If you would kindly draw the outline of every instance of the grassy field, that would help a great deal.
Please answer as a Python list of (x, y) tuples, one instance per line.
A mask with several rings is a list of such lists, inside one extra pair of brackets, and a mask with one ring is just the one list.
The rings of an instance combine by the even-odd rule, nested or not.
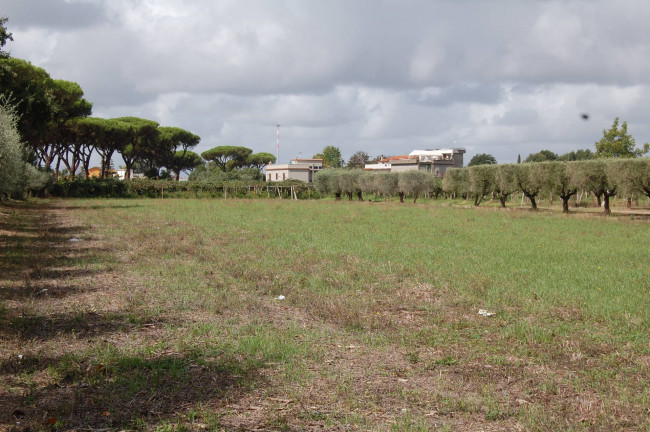
[(484, 208), (459, 210), (445, 205), (272, 200), (144, 200), (60, 200), (0, 206), (0, 430), (387, 430), (528, 430), (533, 431), (650, 430), (650, 224), (647, 219)]

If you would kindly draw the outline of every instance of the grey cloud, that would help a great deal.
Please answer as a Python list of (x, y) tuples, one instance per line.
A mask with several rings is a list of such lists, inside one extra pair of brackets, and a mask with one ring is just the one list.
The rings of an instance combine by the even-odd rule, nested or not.
[(532, 124), (536, 122), (539, 118), (538, 114), (536, 110), (531, 108), (515, 108), (498, 117), (496, 121), (498, 124), (514, 126), (519, 126)]
[[(328, 144), (340, 146), (345, 158), (357, 150), (388, 154), (404, 153), (418, 147), (462, 146), (478, 153), (492, 153), (502, 162), (546, 148), (559, 151), (590, 147), (616, 115), (628, 120), (639, 143), (648, 141), (648, 78), (650, 74), (650, 34), (644, 30), (650, 17), (650, 3), (644, 1), (610, 2), (605, 0), (545, 1), (498, 0), (494, 1), (410, 1), (376, 0), (309, 2), (295, 0), (171, 1), (136, 2), (129, 0), (103, 0), (82, 2), (9, 0), (1, 12), (8, 15), (15, 40), (10, 48), (17, 57), (34, 59), (53, 76), (78, 82), (95, 105), (95, 113), (143, 116), (188, 129), (203, 136), (202, 147), (238, 142), (261, 151), (274, 151), (276, 122), (281, 122), (285, 154), (315, 154)], [(578, 118), (581, 112), (591, 113), (589, 123)]]
[(452, 104), (481, 103), (479, 104), (494, 104), (499, 102), (503, 96), (501, 85), (496, 83), (481, 84), (477, 83), (461, 83), (442, 88), (430, 88), (419, 91), (412, 95), (413, 99), (418, 103), (426, 105), (441, 107), (448, 106)]
[(94, 26), (108, 19), (103, 7), (99, 3), (84, 1), (46, 0), (4, 0), (0, 14), (9, 17), (8, 25), (10, 29), (17, 29), (39, 27), (64, 30)]

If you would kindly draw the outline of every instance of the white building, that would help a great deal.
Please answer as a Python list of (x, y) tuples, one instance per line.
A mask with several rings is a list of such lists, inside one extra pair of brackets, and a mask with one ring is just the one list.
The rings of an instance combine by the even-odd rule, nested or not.
[(300, 180), (306, 182), (312, 182), (316, 173), (323, 168), (323, 159), (293, 158), (289, 164), (270, 164), (265, 167), (266, 175), (266, 181), (282, 181), (290, 179)]
[(443, 149), (413, 150), (409, 155), (399, 156), (393, 156), (385, 159), (376, 164), (366, 164), (364, 169), (387, 172), (396, 172), (412, 170), (421, 170), (434, 173), (441, 178), (449, 167), (458, 168), (463, 167), (463, 154), (467, 151), (464, 149), (457, 149), (447, 148)]

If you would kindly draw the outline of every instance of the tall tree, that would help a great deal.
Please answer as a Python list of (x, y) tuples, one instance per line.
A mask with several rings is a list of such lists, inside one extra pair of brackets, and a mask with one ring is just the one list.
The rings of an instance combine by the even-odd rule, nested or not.
[(113, 119), (106, 119), (90, 117), (85, 119), (85, 122), (92, 124), (95, 123), (96, 133), (96, 137), (95, 148), (101, 158), (101, 169), (100, 178), (107, 178), (111, 163), (112, 157), (115, 152), (122, 152), (130, 136), (131, 129), (128, 123), (123, 122)]
[(33, 153), (36, 147), (44, 142), (53, 116), (52, 111), (50, 90), (52, 81), (49, 75), (44, 69), (37, 67), (26, 61), (13, 58), (0, 59), (0, 94), (4, 95), (15, 107), (18, 118), (17, 127), (23, 141)]
[(181, 171), (187, 171), (192, 170), (200, 166), (204, 163), (203, 159), (197, 154), (191, 151), (187, 150), (179, 150), (175, 152), (172, 162), (166, 167), (173, 171), (175, 175), (175, 180), (179, 181)]
[(0, 58), (8, 58), (10, 54), (3, 50), (3, 46), (4, 47), (7, 41), (13, 41), (12, 34), (8, 32), (6, 27), (6, 23), (9, 19), (6, 17), (0, 17)]
[(114, 120), (124, 123), (128, 126), (128, 130), (127, 139), (124, 146), (117, 150), (124, 160), (126, 169), (125, 178), (130, 180), (130, 174), (135, 162), (140, 162), (155, 157), (159, 140), (158, 123), (154, 121), (135, 117), (121, 117)]
[(644, 154), (650, 152), (650, 145), (647, 143), (644, 144), (642, 149), (635, 149), (635, 139), (628, 133), (626, 120), (619, 128), (619, 118), (616, 117), (612, 126), (609, 130), (603, 130), (603, 138), (599, 141), (595, 143), (596, 149), (596, 157), (601, 158), (629, 158), (640, 157)]
[(356, 151), (349, 159), (346, 167), (349, 169), (360, 168), (364, 168), (370, 159), (368, 153), (361, 151)]
[(326, 168), (340, 168), (344, 166), (344, 161), (342, 157), (340, 149), (338, 147), (330, 146), (326, 146), (321, 153), (316, 154), (312, 157), (323, 159), (323, 166)]
[[(45, 138), (33, 143), (33, 148), (38, 157), (38, 165), (49, 171), (55, 155), (60, 157), (64, 153), (70, 153), (71, 149), (67, 148), (78, 136), (82, 132), (88, 132), (84, 130), (78, 130), (76, 121), (90, 115), (92, 111), (92, 104), (83, 98), (84, 94), (80, 86), (74, 82), (62, 80), (48, 80), (48, 91), (50, 95), (49, 101), (51, 113)], [(92, 153), (92, 147), (77, 145), (74, 151)], [(81, 155), (77, 153), (76, 157), (82, 160)], [(90, 160), (90, 155), (85, 155), (85, 159)]]
[(212, 161), (224, 172), (233, 170), (233, 169), (245, 166), (248, 157), (252, 154), (252, 150), (246, 147), (234, 146), (218, 146), (202, 153), (201, 156), (204, 160)]
[(249, 155), (245, 164), (251, 167), (254, 167), (260, 170), (265, 166), (271, 163), (275, 163), (276, 157), (269, 153), (265, 152), (262, 152)]
[[(176, 173), (176, 178), (178, 181), (181, 171), (177, 171), (173, 165), (177, 167), (180, 162), (182, 166), (185, 162), (189, 163), (188, 168), (195, 168), (189, 160), (195, 161), (193, 157), (183, 162), (185, 153), (196, 146), (200, 141), (200, 137), (184, 129), (177, 127), (158, 127), (160, 144), (156, 162), (158, 162), (157, 165), (164, 166)], [(180, 170), (186, 169), (182, 167)]]
[(495, 158), (491, 154), (481, 153), (473, 156), (468, 165), (468, 166), (472, 166), (488, 164), (497, 164), (497, 162)]

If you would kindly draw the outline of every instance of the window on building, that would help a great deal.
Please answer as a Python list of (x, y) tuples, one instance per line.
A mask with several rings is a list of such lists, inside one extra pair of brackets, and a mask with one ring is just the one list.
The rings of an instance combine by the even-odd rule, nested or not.
[(282, 175), (282, 179), (285, 180), (286, 175), (284, 172)]

